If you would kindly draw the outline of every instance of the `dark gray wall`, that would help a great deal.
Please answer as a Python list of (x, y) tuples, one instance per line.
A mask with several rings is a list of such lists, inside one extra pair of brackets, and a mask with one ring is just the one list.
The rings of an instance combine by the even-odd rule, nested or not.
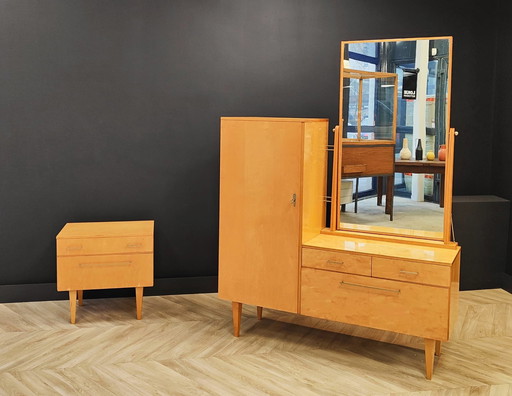
[[(512, 43), (509, 38), (512, 37), (512, 27), (510, 23), (510, 18), (512, 15), (512, 3), (505, 0), (499, 0), (499, 4), (496, 55), (497, 62), (496, 67), (495, 119), (493, 141), (493, 154), (492, 171), (490, 177), (494, 190), (494, 194), (512, 200), (512, 157), (511, 152), (512, 142), (511, 117), (512, 99), (511, 95), (512, 89), (512, 75), (510, 71), (510, 66), (512, 62)], [(508, 241), (507, 270), (508, 274), (512, 275), (512, 236), (509, 232)], [(508, 227), (512, 231), (512, 221)], [(509, 279), (510, 285), (512, 291), (512, 283)]]
[(265, 0), (104, 1), (100, 0), (1, 0), (0, 5), (0, 252), (0, 285), (10, 285), (55, 282), (55, 236), (66, 222), (144, 219), (155, 219), (155, 278), (204, 277), (217, 275), (219, 120), (220, 115), (328, 117), (335, 126), (338, 106), (339, 48), (340, 40), (454, 35), (452, 125), (463, 132), (457, 139), (455, 163), (455, 194), (486, 194), (491, 192), (493, 87), (488, 78), (494, 71), (494, 30), (482, 27), (495, 24), (494, 1), (487, 2), (487, 8), (436, 0), (425, 2), (365, 0)]

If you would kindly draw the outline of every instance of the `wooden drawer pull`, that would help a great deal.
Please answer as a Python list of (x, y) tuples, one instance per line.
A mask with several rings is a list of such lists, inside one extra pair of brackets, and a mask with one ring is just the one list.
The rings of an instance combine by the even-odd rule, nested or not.
[(343, 261), (327, 260), (327, 264), (343, 265), (344, 265), (344, 262)]
[(132, 244), (127, 244), (126, 247), (129, 248), (135, 248), (142, 247), (142, 243), (130, 243)]
[(419, 272), (415, 272), (411, 271), (400, 270), (399, 272), (402, 274), (407, 275), (415, 275), (415, 276), (419, 275)]
[(75, 251), (80, 250), (84, 247), (81, 245), (71, 245), (73, 246), (69, 246), (65, 249), (68, 251)]
[(124, 266), (130, 266), (132, 263), (132, 261), (125, 261), (121, 262), (105, 262), (93, 263), (95, 262), (87, 263), (79, 263), (79, 266), (83, 268), (86, 267), (105, 267)]
[(400, 289), (391, 289), (383, 288), (372, 286), (358, 284), (341, 281), (340, 284), (342, 286), (346, 285), (347, 286), (359, 287), (364, 288), (376, 290), (381, 291), (389, 292), (398, 294), (400, 293)]

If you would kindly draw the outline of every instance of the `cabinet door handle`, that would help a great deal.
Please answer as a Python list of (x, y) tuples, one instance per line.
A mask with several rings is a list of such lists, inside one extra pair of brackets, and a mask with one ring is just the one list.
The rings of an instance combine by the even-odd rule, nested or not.
[(391, 289), (383, 288), (372, 286), (358, 284), (342, 281), (338, 283), (340, 283), (340, 286), (345, 286), (343, 285), (358, 287), (376, 290), (389, 292), (398, 294), (400, 293), (400, 289)]
[(344, 265), (344, 262), (343, 261), (327, 260), (327, 264), (343, 265)]
[(402, 274), (407, 275), (415, 275), (415, 276), (419, 275), (419, 272), (409, 271), (403, 270), (398, 271)]
[(292, 196), (291, 203), (295, 208), (296, 206), (296, 196), (295, 192)]

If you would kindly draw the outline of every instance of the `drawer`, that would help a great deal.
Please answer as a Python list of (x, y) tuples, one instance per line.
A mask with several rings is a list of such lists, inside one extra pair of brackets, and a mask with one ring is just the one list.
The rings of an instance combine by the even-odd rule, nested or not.
[(153, 236), (136, 236), (134, 237), (80, 238), (72, 239), (57, 239), (57, 256), (71, 256), (95, 254), (135, 253), (144, 252), (148, 253), (153, 252)]
[(307, 268), (301, 268), (301, 314), (315, 317), (422, 337), (447, 341), (449, 321), (449, 289), (403, 282), (394, 281)]
[(438, 286), (449, 287), (451, 282), (451, 268), (448, 266), (421, 263), (404, 260), (387, 258), (374, 257), (372, 261), (372, 277), (391, 279)]
[(371, 257), (369, 256), (351, 254), (346, 252), (332, 251), (306, 248), (302, 248), (302, 266), (306, 267), (330, 270), (332, 271), (348, 273), (371, 276)]
[(137, 254), (87, 256), (79, 256), (57, 257), (57, 291), (114, 288), (148, 287), (153, 285), (153, 253)]

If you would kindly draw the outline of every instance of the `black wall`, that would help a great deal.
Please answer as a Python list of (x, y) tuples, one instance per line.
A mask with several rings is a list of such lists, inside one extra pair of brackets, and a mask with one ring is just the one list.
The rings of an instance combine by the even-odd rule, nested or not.
[[(454, 35), (452, 125), (462, 132), (458, 137), (455, 158), (455, 194), (495, 194), (491, 177), (507, 179), (502, 193), (512, 195), (511, 174), (497, 171), (511, 162), (508, 152), (492, 153), (495, 31), (484, 26), (495, 26), (498, 0), (488, 2), (484, 13), (481, 6), (435, 0), (427, 2), (365, 0), (202, 0), (162, 1), (130, 0), (1, 0), (0, 13), (0, 286), (55, 282), (55, 236), (66, 222), (147, 219), (155, 219), (155, 277), (159, 279), (213, 277), (217, 275), (219, 116), (272, 116), (329, 117), (333, 126), (337, 123), (339, 79), (339, 41), (344, 40)], [(498, 146), (512, 138), (506, 133), (507, 117), (497, 118)], [(504, 111), (509, 101), (510, 76), (501, 92)], [(502, 25), (507, 25), (511, 8), (502, 1)], [(498, 68), (505, 76), (508, 63), (499, 60)], [(511, 46), (504, 39), (497, 44)]]
[[(489, 178), (492, 182), (494, 189), (494, 194), (512, 200), (512, 126), (511, 117), (512, 99), (511, 95), (512, 89), (512, 75), (510, 71), (510, 65), (512, 61), (512, 43), (509, 39), (512, 35), (512, 27), (510, 24), (510, 17), (512, 14), (512, 4), (505, 0), (500, 0), (499, 4), (498, 35), (496, 55), (497, 60), (496, 73), (495, 114), (495, 124), (493, 129), (494, 135), (492, 171)], [(509, 232), (508, 242), (507, 269), (508, 274), (512, 275), (512, 236)], [(509, 277), (510, 290), (512, 290), (512, 282)], [(512, 221), (508, 229), (512, 230)]]

